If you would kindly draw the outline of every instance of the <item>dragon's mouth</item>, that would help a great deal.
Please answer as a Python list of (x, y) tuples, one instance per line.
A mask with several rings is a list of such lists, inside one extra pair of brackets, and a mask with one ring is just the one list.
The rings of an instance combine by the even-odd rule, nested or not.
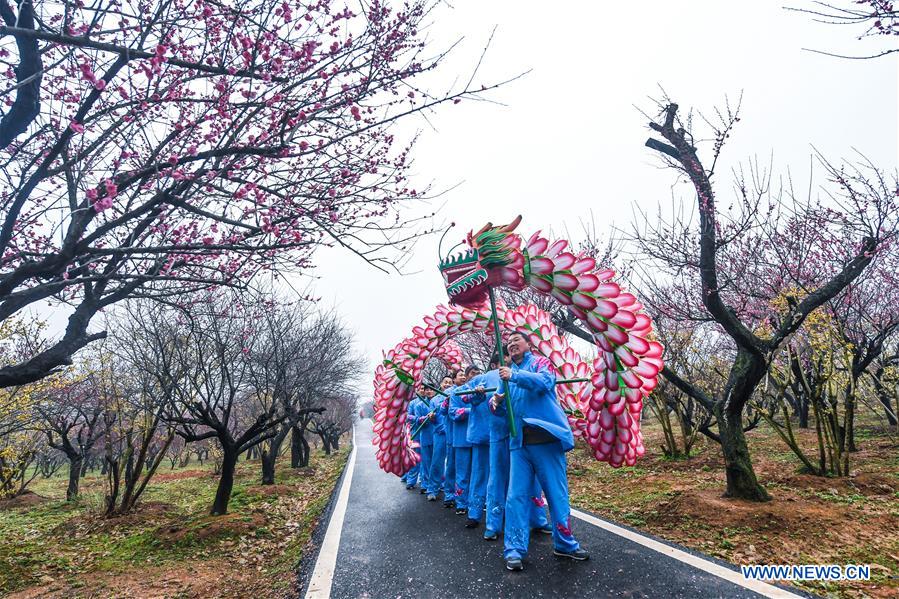
[(463, 299), (470, 293), (488, 280), (488, 273), (478, 262), (479, 255), (477, 248), (469, 248), (468, 250), (442, 261), (440, 268), (450, 300)]
[(447, 276), (451, 273), (445, 273), (445, 279), (447, 283), (446, 287), (450, 300), (462, 295), (467, 291), (475, 288), (485, 283), (488, 279), (488, 274), (486, 270), (479, 268), (475, 270), (461, 273), (451, 279)]

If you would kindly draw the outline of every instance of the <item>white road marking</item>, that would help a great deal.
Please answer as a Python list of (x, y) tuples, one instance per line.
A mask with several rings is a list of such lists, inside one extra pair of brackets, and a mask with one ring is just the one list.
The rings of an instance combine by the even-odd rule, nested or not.
[(621, 537), (703, 571), (760, 594), (766, 597), (780, 599), (801, 599), (801, 596), (764, 582), (746, 579), (742, 574), (720, 565), (621, 527), (615, 525), (578, 510), (571, 509), (571, 514), (577, 518), (601, 528)]
[(310, 578), (310, 582), (305, 597), (307, 599), (326, 599), (330, 597), (333, 579), (342, 531), (357, 454), (356, 431), (354, 425), (353, 430), (353, 447), (344, 477), (314, 569)]

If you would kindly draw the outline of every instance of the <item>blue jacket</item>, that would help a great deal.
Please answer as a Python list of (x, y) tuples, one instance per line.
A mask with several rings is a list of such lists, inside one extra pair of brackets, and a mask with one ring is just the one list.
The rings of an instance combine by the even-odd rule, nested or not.
[[(447, 408), (441, 408), (441, 414), (443, 418), (445, 432), (448, 444), (452, 447), (453, 421), (449, 416), (449, 410), (447, 405)], [(436, 399), (439, 397), (442, 401), (446, 401), (449, 404), (454, 387), (450, 387), (442, 391), (449, 397), (438, 396), (434, 398)]]
[(445, 398), (440, 395), (435, 395), (430, 401), (430, 410), (435, 410), (435, 419), (433, 425), (433, 435), (445, 435), (446, 431), (446, 411), (442, 409), (442, 404)]
[(410, 435), (416, 430), (417, 426), (416, 404), (418, 403), (418, 396), (414, 395), (407, 406), (407, 416), (406, 423), (408, 428), (408, 432)]
[[(493, 417), (486, 401), (486, 394), (471, 394), (466, 396), (469, 400), (471, 407), (467, 430), (467, 440), (473, 444), (488, 444), (492, 439), (491, 426), (493, 421), (499, 419)], [(499, 388), (501, 382), (498, 371), (494, 370), (477, 376), (471, 379), (466, 386), (471, 391), (480, 385), (486, 388)]]
[[(462, 385), (453, 388), (450, 399), (449, 406), (449, 420), (453, 422), (452, 429), (452, 447), (470, 447), (471, 443), (467, 439), (467, 433), (468, 417), (471, 410), (471, 404), (464, 401), (462, 397), (457, 392), (467, 391), (467, 385)], [(461, 409), (462, 413), (456, 414)]]
[[(418, 396), (409, 404), (412, 411), (412, 431), (414, 432), (421, 422), (421, 418), (426, 418), (431, 409), (428, 402), (425, 398)], [(434, 423), (428, 419), (422, 427), (416, 439), (422, 446), (428, 446), (433, 444), (433, 435)]]
[[(487, 401), (493, 394), (502, 392), (502, 382), (499, 377), (498, 370), (492, 370), (478, 377), (485, 377), (481, 384), (486, 388), (495, 388), (499, 391), (483, 394), (472, 395), (472, 405), (479, 406), (483, 404), (489, 415), (489, 404)], [(492, 415), (489, 419), (489, 439), (491, 443), (505, 441), (510, 435), (507, 418), (504, 413), (497, 415)]]
[[(542, 428), (557, 438), (562, 444), (564, 451), (570, 451), (574, 446), (574, 440), (567, 418), (558, 401), (555, 389), (556, 377), (548, 359), (541, 357), (536, 357), (530, 352), (525, 352), (521, 364), (512, 364), (513, 373), (510, 380), (511, 400), (517, 432), (516, 436), (511, 438), (509, 449), (513, 450), (522, 448), (522, 432), (524, 425)], [(505, 417), (505, 401), (498, 406), (496, 414)]]

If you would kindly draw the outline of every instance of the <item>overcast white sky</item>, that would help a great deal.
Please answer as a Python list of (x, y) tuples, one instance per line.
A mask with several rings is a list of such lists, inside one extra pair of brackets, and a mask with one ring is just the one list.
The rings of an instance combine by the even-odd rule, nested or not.
[[(494, 25), (498, 28), (479, 79), (485, 84), (531, 68), (530, 74), (491, 96), (507, 106), (471, 102), (442, 108), (431, 120), (437, 131), (420, 119), (404, 122), (399, 131), (411, 135), (423, 132), (414, 153), (417, 178), (443, 189), (462, 183), (435, 203), (444, 222), (457, 221), (452, 241), (489, 220), (502, 224), (521, 212), (525, 217), (518, 231), (527, 235), (540, 228), (576, 238), (593, 213), (599, 233), (629, 226), (636, 206), (653, 213), (660, 202), (670, 204), (674, 174), (660, 169), (657, 156), (643, 145), (649, 133), (638, 108), (652, 112), (660, 84), (679, 105), (708, 111), (743, 92), (742, 119), (725, 152), (718, 182), (719, 197), (728, 197), (730, 167), (756, 156), (766, 163), (773, 153), (775, 170), (784, 174), (788, 166), (800, 190), (807, 186), (812, 145), (833, 161), (852, 156), (855, 147), (884, 169), (897, 167), (897, 55), (872, 61), (848, 61), (802, 51), (804, 47), (857, 55), (883, 46), (854, 41), (852, 29), (815, 23), (809, 16), (783, 10), (781, 1), (730, 2), (718, 0), (566, 3), (458, 0), (438, 10), (430, 34), (437, 48), (463, 36), (463, 48), (437, 77), (443, 89), (457, 76), (467, 77)], [(320, 253), (315, 288), (324, 305), (336, 305), (357, 333), (359, 346), (373, 365), (446, 297), (437, 268), (437, 237), (420, 241), (404, 275), (387, 275), (338, 250)], [(689, 188), (677, 187), (674, 194), (692, 202)], [(811, 5), (805, 0), (797, 0), (792, 5)]]

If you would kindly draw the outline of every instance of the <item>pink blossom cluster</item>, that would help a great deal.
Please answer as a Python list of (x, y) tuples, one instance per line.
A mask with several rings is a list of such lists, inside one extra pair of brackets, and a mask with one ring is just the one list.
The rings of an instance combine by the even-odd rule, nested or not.
[(111, 179), (104, 180), (102, 195), (98, 188), (92, 188), (87, 191), (87, 196), (91, 203), (94, 210), (98, 213), (112, 207), (114, 199), (118, 193), (118, 189), (116, 183)]
[[(376, 2), (361, 15), (328, 2), (246, 0), (240, 6), (187, 0), (157, 14), (144, 3), (126, 0), (119, 11), (109, 12), (81, 3), (72, 4), (64, 22), (61, 14), (46, 15), (47, 23), (79, 38), (78, 44), (49, 44), (43, 57), (42, 106), (54, 109), (39, 114), (32, 136), (6, 149), (15, 155), (7, 174), (12, 181), (47, 172), (36, 186), (18, 185), (16, 189), (40, 189), (25, 199), (10, 240), (2, 250), (2, 272), (10, 272), (36, 259), (60, 265), (50, 276), (68, 282), (72, 300), (80, 293), (79, 276), (114, 259), (118, 281), (160, 278), (189, 292), (267, 271), (309, 269), (315, 249), (335, 240), (367, 239), (370, 222), (383, 220), (387, 227), (402, 227), (402, 203), (422, 195), (408, 181), (411, 143), (402, 145), (390, 130), (396, 113), (409, 111), (408, 82), (425, 69), (417, 55), (423, 44), (416, 27), (424, 12), (418, 4), (394, 8)], [(89, 217), (62, 220), (74, 228), (63, 235), (46, 235), (42, 215), (71, 210)], [(56, 259), (73, 253), (62, 243), (78, 243), (83, 250), (67, 264)], [(131, 54), (105, 51), (102, 47), (149, 49)], [(27, 279), (24, 286), (40, 285), (43, 277)], [(95, 182), (85, 185), (84, 172)]]
[(92, 84), (94, 88), (100, 91), (104, 90), (106, 86), (106, 81), (97, 77), (93, 71), (90, 64), (87, 62), (83, 62), (78, 65), (83, 78)]

